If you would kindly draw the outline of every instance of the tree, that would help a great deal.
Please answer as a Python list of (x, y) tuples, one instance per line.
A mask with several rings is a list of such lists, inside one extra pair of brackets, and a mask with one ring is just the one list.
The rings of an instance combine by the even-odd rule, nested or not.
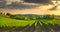
[(50, 15), (44, 15), (44, 17), (42, 18), (46, 19), (50, 19)]
[(54, 19), (54, 15), (50, 15), (50, 19)]
[(11, 14), (9, 13), (5, 14), (8, 16), (11, 16)]

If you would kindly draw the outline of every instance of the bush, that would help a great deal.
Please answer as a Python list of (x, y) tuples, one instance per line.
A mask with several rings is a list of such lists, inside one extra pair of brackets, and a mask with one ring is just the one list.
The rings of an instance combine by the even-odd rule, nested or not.
[(8, 16), (11, 16), (11, 14), (9, 13), (5, 14)]

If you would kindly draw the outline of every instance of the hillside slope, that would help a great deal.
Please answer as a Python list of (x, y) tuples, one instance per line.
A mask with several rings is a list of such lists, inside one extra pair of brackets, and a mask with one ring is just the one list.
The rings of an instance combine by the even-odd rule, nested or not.
[[(23, 27), (29, 24), (30, 25), (33, 23), (35, 22), (32, 20), (31, 21), (21, 20), (12, 19), (7, 17), (6, 18), (4, 14), (4, 16), (0, 15), (0, 27), (14, 27), (14, 26), (18, 27), (22, 26)], [(33, 22), (32, 23), (32, 21), (33, 21)]]

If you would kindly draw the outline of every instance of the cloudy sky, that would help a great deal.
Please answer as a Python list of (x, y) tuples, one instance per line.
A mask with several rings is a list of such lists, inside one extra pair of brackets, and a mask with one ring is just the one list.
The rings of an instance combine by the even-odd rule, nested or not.
[[(59, 12), (60, 8), (60, 7), (58, 8), (56, 9), (58, 10), (54, 10), (52, 11), (47, 9), (53, 8), (51, 7), (54, 7), (54, 5), (44, 5), (32, 3), (22, 3), (18, 5), (20, 6), (18, 7), (22, 8), (23, 7), (25, 9), (0, 9), (0, 11), (7, 13), (16, 14), (40, 14), (38, 15), (42, 14), (40, 15), (45, 14), (51, 14), (60, 15), (60, 10)], [(8, 0), (11, 1), (17, 1), (15, 0)], [(14, 6), (13, 8), (15, 8)], [(18, 1), (19, 1), (20, 0), (18, 0)], [(32, 8), (32, 9), (31, 10), (31, 8)]]
[(42, 5), (44, 6), (39, 6), (35, 8), (31, 9), (22, 9), (24, 10), (16, 9), (0, 9), (2, 11), (6, 13), (17, 14), (36, 14), (40, 15), (51, 14), (49, 15), (55, 14), (56, 15), (60, 15), (60, 7), (58, 8), (56, 9), (58, 10), (51, 10), (53, 11), (47, 9), (49, 9), (54, 6), (49, 5), (51, 6), (48, 6), (44, 5), (46, 6)]
[(5, 0), (9, 2), (13, 2), (17, 1), (18, 2), (22, 0)]

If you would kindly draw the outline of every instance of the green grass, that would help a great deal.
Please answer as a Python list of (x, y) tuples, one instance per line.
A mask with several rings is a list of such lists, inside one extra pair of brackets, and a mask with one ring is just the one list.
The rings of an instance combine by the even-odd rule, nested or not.
[[(1, 15), (0, 16), (0, 27), (15, 27), (13, 26), (20, 27), (24, 27), (29, 24), (30, 27), (34, 22), (36, 27), (37, 21), (35, 24), (35, 20), (18, 20), (9, 18), (4, 15), (5, 16)], [(44, 24), (48, 25), (51, 24), (53, 25), (58, 24), (60, 27), (60, 20), (54, 20), (56, 19), (52, 20), (39, 20), (40, 25), (43, 25), (44, 22)], [(42, 24), (41, 22), (42, 22), (43, 22)]]
[(42, 20), (40, 21), (47, 25), (52, 24), (52, 25), (56, 25), (56, 24), (60, 26), (60, 20), (54, 20), (56, 19), (52, 20)]
[(0, 15), (0, 27), (11, 27), (15, 26), (18, 27), (22, 26), (23, 27), (29, 24), (31, 27), (32, 23), (36, 22), (33, 20), (29, 21), (23, 20), (19, 20), (7, 18), (3, 16)]

